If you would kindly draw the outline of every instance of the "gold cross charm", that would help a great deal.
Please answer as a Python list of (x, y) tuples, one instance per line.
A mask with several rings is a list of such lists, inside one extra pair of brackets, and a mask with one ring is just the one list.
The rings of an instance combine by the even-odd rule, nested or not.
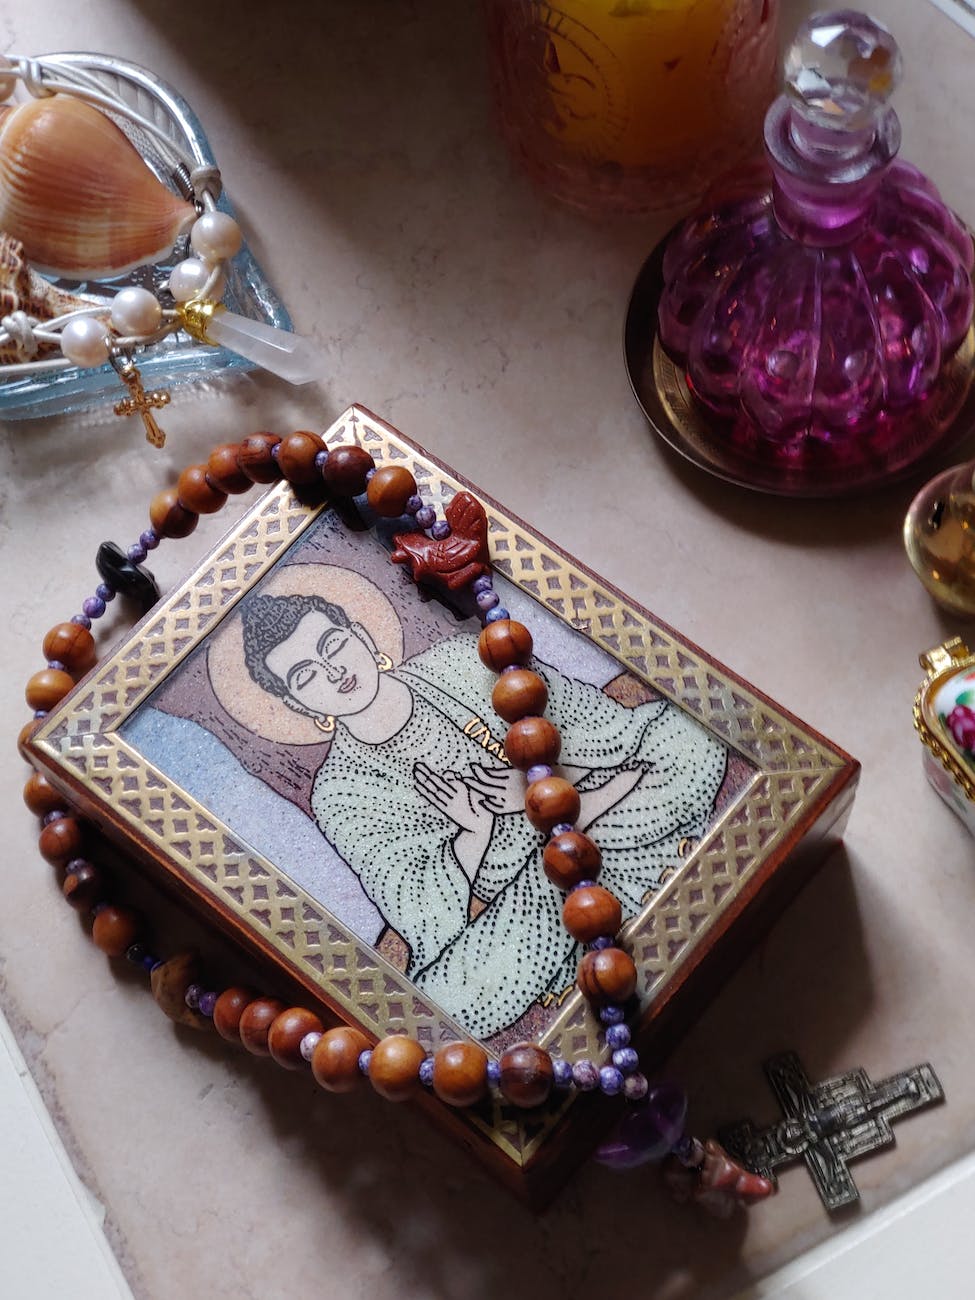
[(158, 448), (165, 444), (165, 434), (156, 421), (152, 413), (152, 409), (159, 409), (170, 403), (170, 392), (162, 390), (151, 390), (147, 393), (143, 387), (139, 370), (131, 359), (119, 362), (113, 359), (113, 364), (120, 378), (129, 390), (129, 396), (118, 402), (114, 407), (114, 413), (119, 416), (137, 414), (141, 415), (145, 428), (147, 441)]

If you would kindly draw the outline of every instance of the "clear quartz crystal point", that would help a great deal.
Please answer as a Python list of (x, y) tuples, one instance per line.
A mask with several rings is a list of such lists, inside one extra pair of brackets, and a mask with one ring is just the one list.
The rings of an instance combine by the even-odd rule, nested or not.
[(303, 384), (321, 378), (324, 372), (323, 360), (314, 344), (304, 337), (225, 310), (214, 311), (206, 327), (207, 341), (220, 345), (293, 384)]

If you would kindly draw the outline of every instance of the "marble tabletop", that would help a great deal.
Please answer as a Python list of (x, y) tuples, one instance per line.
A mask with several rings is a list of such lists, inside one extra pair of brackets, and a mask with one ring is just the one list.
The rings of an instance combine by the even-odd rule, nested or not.
[[(975, 1146), (974, 1038), (969, 923), (975, 903), (974, 843), (925, 783), (910, 717), (920, 652), (965, 627), (939, 613), (908, 569), (899, 537), (914, 481), (847, 503), (791, 503), (732, 489), (685, 466), (650, 436), (628, 389), (619, 344), (625, 301), (639, 265), (664, 228), (659, 221), (585, 220), (549, 205), (514, 170), (491, 126), (478, 9), (445, 1), (193, 6), (146, 0), (51, 1), (4, 12), (2, 49), (23, 53), (106, 50), (148, 66), (179, 89), (203, 120), (255, 252), (302, 331), (316, 338), (325, 359), (321, 383), (294, 390), (264, 375), (177, 394), (166, 415), (166, 449), (148, 449), (136, 428), (102, 415), (8, 424), (0, 428), (0, 531), (8, 620), (0, 700), (12, 734), (24, 716), (22, 684), (39, 663), (40, 637), (90, 589), (97, 544), (137, 536), (149, 497), (215, 443), (258, 429), (324, 428), (353, 399), (377, 412), (860, 760), (864, 771), (845, 842), (741, 966), (665, 1068), (690, 1087), (695, 1128), (745, 1116), (769, 1123), (777, 1114), (759, 1065), (772, 1051), (795, 1047), (815, 1080), (862, 1064), (875, 1078), (929, 1059), (944, 1082), (948, 1104), (898, 1125), (896, 1148), (856, 1167), (864, 1214)], [(2, 772), (6, 845), (0, 918), (0, 1001), (82, 1179), (107, 1209), (107, 1232), (137, 1297), (322, 1295), (435, 1297), (564, 1296), (602, 1288), (649, 1297), (723, 1296), (837, 1231), (801, 1168), (784, 1174), (778, 1198), (722, 1225), (670, 1204), (650, 1169), (623, 1179), (593, 1165), (580, 1172), (543, 1217), (526, 1211), (417, 1114), (362, 1097), (329, 1100), (311, 1082), (171, 1026), (127, 972), (117, 972), (85, 939), (35, 849), (33, 823), (20, 802), (25, 769), (8, 749)], [(876, 0), (871, 9), (897, 32), (907, 71), (897, 98), (907, 158), (923, 167), (968, 221), (975, 221), (975, 177), (967, 161), (975, 102), (972, 39), (921, 0)], [(189, 571), (227, 524), (227, 514), (152, 559), (164, 588)], [(145, 894), (165, 936), (213, 945), (170, 903)], [(786, 3), (786, 26), (812, 5)]]

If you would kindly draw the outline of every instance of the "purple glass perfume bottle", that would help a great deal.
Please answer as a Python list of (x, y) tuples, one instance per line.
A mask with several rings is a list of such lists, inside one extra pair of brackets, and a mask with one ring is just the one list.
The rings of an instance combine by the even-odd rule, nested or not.
[(808, 475), (810, 482), (874, 481), (904, 468), (945, 435), (947, 402), (936, 390), (972, 324), (972, 238), (920, 171), (895, 158), (900, 142), (899, 120), (886, 103), (900, 76), (899, 48), (886, 28), (861, 13), (848, 10), (814, 16), (801, 26), (786, 59), (786, 89), (766, 114), (766, 164), (758, 164), (713, 191), (703, 210), (680, 226), (668, 244), (663, 263), (664, 287), (659, 306), (659, 339), (668, 354), (683, 368), (689, 388), (743, 456), (782, 465), (783, 473)]

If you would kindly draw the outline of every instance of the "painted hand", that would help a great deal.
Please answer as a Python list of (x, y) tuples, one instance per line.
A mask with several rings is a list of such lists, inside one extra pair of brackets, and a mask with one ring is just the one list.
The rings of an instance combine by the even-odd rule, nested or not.
[(463, 831), (476, 833), (492, 823), (494, 814), (486, 808), (483, 796), (472, 788), (456, 773), (450, 772), (438, 773), (419, 760), (414, 766), (413, 773), (417, 791), (429, 803), (443, 813)]
[(515, 769), (505, 768), (490, 768), (471, 763), (472, 776), (465, 777), (465, 783), (476, 801), (496, 816), (523, 812), (525, 795), (525, 781), (522, 773)]

